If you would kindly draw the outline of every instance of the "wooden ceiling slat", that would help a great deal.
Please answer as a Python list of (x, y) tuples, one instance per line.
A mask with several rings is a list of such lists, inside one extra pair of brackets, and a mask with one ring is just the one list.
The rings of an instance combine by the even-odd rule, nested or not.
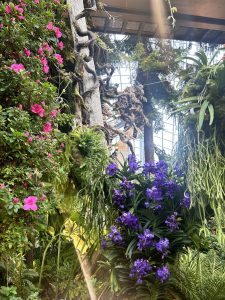
[[(167, 31), (166, 38), (173, 38), (183, 40), (199, 41), (219, 43), (225, 43), (225, 15), (224, 0), (174, 0), (172, 5), (178, 7), (178, 13), (175, 14), (176, 22), (176, 27), (172, 34), (171, 32), (171, 28), (166, 30)], [(165, 5), (165, 9), (167, 9), (166, 2), (162, 0), (103, 0), (107, 5), (105, 8), (111, 15), (115, 17), (115, 26), (110, 22), (106, 13), (102, 12), (94, 12), (92, 16), (106, 18), (104, 26), (102, 21), (99, 21), (94, 29), (102, 32), (146, 35), (150, 37), (158, 37), (159, 33), (156, 29), (159, 25), (155, 20), (154, 5), (149, 5), (155, 1), (161, 1)], [(165, 17), (165, 26), (168, 26), (168, 22)], [(169, 15), (168, 9), (167, 14)]]

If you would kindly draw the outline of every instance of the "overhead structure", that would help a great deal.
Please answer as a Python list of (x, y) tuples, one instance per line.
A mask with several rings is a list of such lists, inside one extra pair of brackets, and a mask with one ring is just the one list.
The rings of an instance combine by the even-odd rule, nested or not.
[[(225, 0), (171, 0), (172, 6), (177, 8), (177, 11), (174, 15), (176, 22), (174, 30), (171, 25), (171, 20), (166, 19), (170, 14), (169, 6), (167, 0), (104, 0), (105, 8), (105, 12), (94, 12), (92, 15), (92, 19), (95, 31), (111, 33), (133, 34), (154, 37), (168, 38), (172, 39), (210, 43), (221, 44), (225, 44)], [(159, 13), (159, 4), (163, 7)]]

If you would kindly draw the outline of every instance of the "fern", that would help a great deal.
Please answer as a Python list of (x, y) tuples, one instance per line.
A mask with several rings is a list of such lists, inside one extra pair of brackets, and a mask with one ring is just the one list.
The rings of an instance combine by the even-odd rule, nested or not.
[(191, 300), (206, 300), (204, 299), (213, 300), (221, 300), (225, 299), (225, 266), (224, 261), (213, 249), (206, 253), (199, 253), (198, 251), (189, 249), (187, 253), (180, 256), (177, 262), (173, 268), (173, 282), (177, 289), (184, 295), (184, 299)]

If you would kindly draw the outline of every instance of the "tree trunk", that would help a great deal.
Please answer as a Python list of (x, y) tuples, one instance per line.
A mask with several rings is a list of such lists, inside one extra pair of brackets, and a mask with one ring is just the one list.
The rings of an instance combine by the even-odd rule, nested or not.
[(152, 107), (151, 98), (151, 93), (149, 89), (149, 86), (145, 85), (149, 81), (148, 78), (148, 72), (143, 72), (143, 71), (139, 69), (137, 73), (137, 81), (143, 85), (144, 87), (144, 92), (146, 99), (147, 97), (147, 101), (143, 106), (143, 110), (145, 115), (148, 119), (149, 120), (149, 124), (144, 126), (144, 148), (145, 162), (152, 161), (154, 161), (154, 148), (153, 129), (153, 121), (150, 115), (153, 109)]
[(152, 121), (148, 122), (150, 123), (149, 126), (145, 125), (144, 128), (144, 146), (145, 162), (152, 161), (154, 161), (154, 147), (153, 130), (153, 126)]
[[(92, 87), (97, 86), (93, 90), (85, 99), (87, 106), (90, 110), (89, 115), (89, 121), (91, 126), (98, 125), (103, 126), (103, 118), (100, 98), (100, 94), (98, 85), (94, 82), (93, 75), (87, 72), (84, 67), (83, 74), (83, 84), (84, 92), (89, 91)], [(79, 42), (83, 43), (88, 41), (88, 36), (80, 37), (76, 32), (73, 25), (75, 18), (78, 14), (84, 10), (83, 0), (67, 0), (67, 4), (68, 4), (71, 23), (71, 26), (75, 44)], [(86, 19), (83, 17), (77, 21), (78, 24), (82, 30), (82, 31), (86, 31), (87, 29)], [(86, 47), (81, 49), (80, 53), (82, 56), (89, 55), (89, 51), (88, 47)], [(95, 71), (95, 67), (93, 59), (87, 64), (91, 69)]]

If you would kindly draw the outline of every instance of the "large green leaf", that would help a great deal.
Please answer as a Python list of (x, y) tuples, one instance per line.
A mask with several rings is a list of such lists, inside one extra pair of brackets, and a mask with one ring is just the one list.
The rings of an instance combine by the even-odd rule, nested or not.
[(209, 104), (208, 107), (209, 112), (210, 116), (210, 120), (209, 125), (211, 126), (214, 120), (214, 108), (212, 104)]
[(202, 63), (200, 64), (207, 66), (208, 64), (208, 60), (207, 56), (203, 50), (199, 50), (195, 55), (200, 59), (198, 60)]
[(199, 113), (199, 118), (198, 127), (198, 131), (200, 131), (202, 127), (204, 120), (206, 110), (209, 104), (209, 103), (206, 99), (201, 106)]

